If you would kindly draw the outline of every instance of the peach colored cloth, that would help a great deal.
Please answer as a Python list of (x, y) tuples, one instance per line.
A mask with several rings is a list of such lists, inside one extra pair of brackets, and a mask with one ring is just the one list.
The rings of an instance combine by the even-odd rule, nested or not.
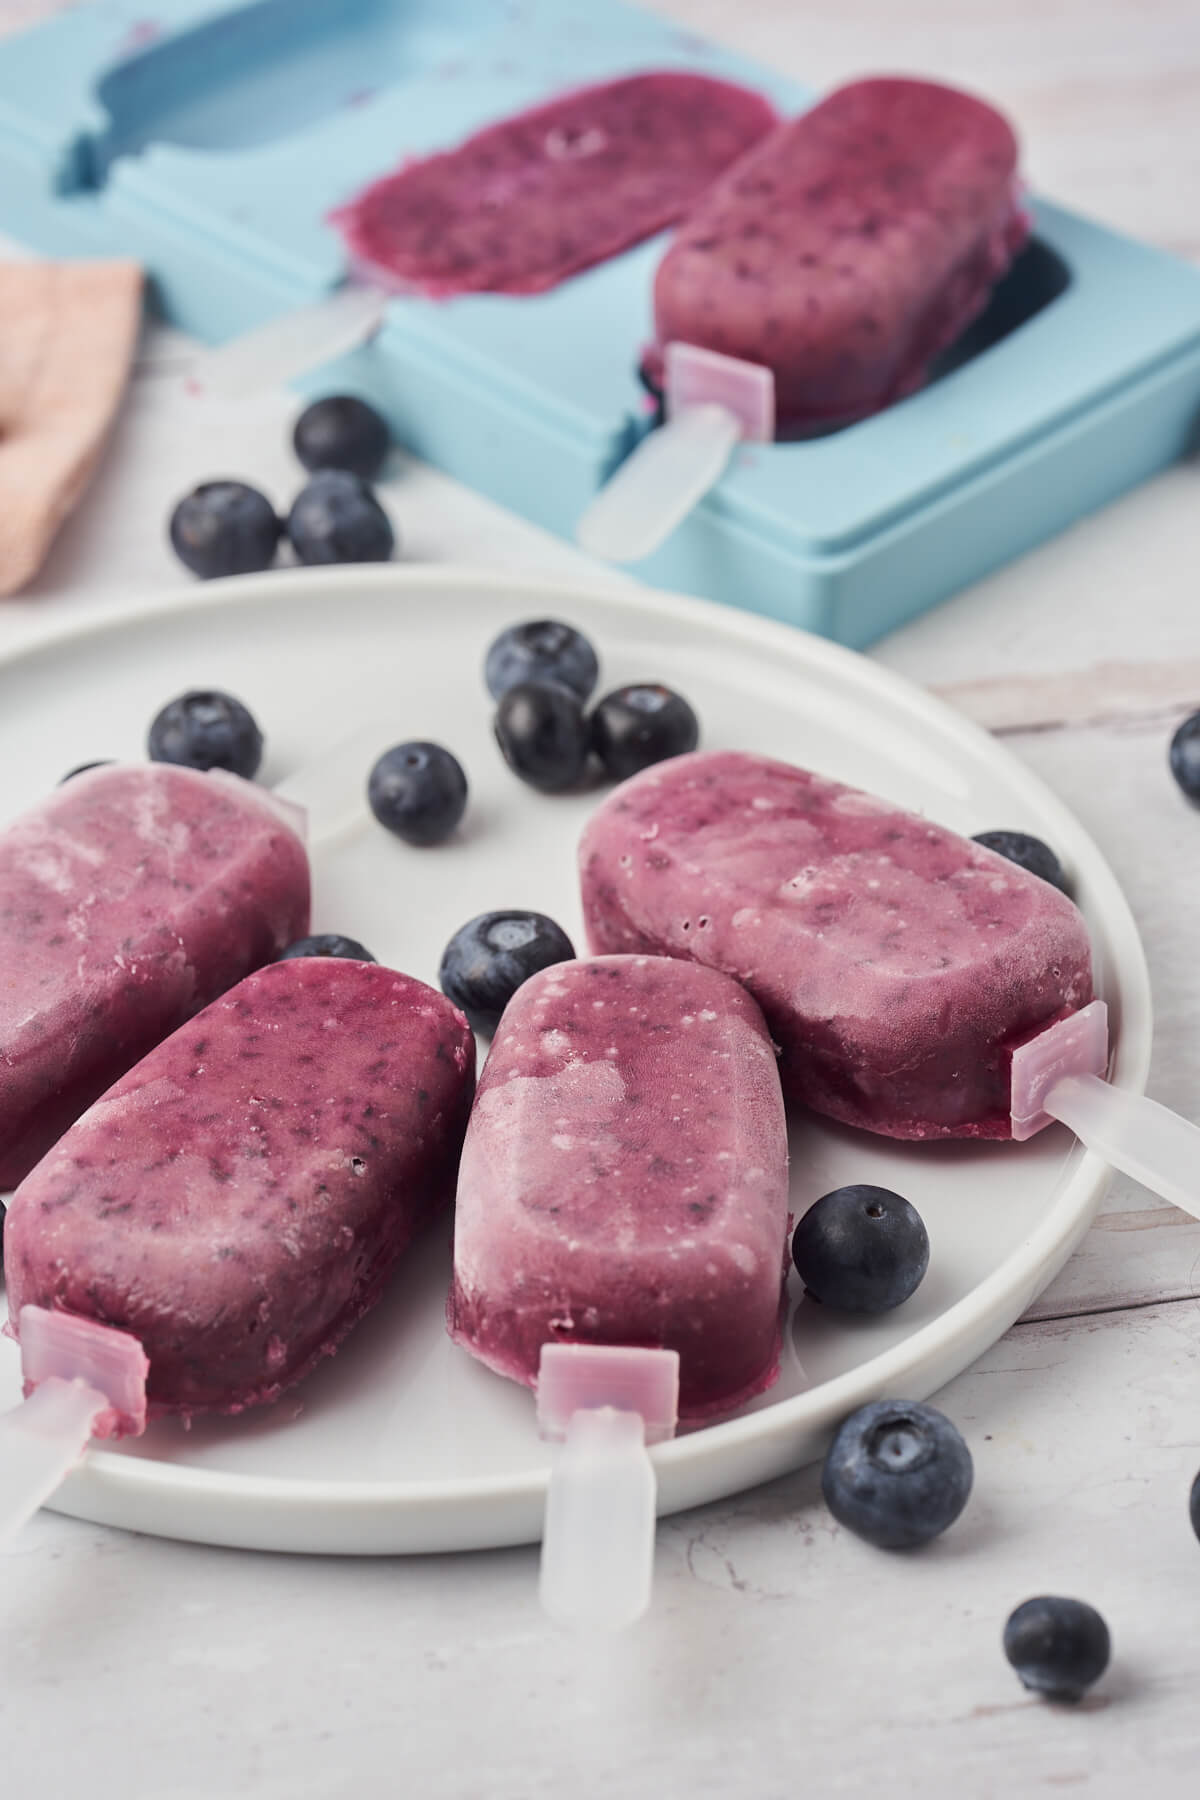
[(0, 595), (13, 595), (38, 571), (59, 526), (80, 498), (94, 470), (127, 381), (141, 318), (142, 271), (134, 263), (114, 262), (28, 262), (0, 264)]

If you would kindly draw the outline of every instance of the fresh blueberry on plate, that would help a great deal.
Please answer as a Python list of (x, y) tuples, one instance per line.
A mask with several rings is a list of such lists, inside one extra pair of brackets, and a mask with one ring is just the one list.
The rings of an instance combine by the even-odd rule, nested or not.
[(791, 1258), (808, 1293), (823, 1304), (846, 1312), (876, 1314), (898, 1307), (912, 1295), (925, 1275), (929, 1260), (929, 1237), (921, 1217), (908, 1200), (890, 1190), (870, 1185), (848, 1185), (826, 1194), (803, 1214), (793, 1233)]
[(62, 785), (76, 776), (94, 769), (106, 766), (112, 766), (113, 759), (101, 759), (74, 766), (60, 778), (58, 785)]
[(1200, 1473), (1198, 1473), (1191, 1487), (1189, 1507), (1190, 1517), (1193, 1530), (1198, 1539), (1200, 1539)]
[(347, 470), (367, 481), (373, 480), (380, 472), (390, 447), (390, 433), (387, 423), (373, 407), (355, 395), (332, 395), (315, 400), (300, 414), (293, 432), (293, 446), (300, 463), (311, 472), (327, 469)]
[(1169, 755), (1170, 767), (1177, 784), (1189, 800), (1200, 803), (1200, 712), (1196, 712), (1183, 721), (1172, 737)]
[(582, 702), (587, 700), (598, 680), (598, 661), (593, 647), (584, 635), (572, 626), (552, 619), (540, 619), (521, 623), (505, 630), (490, 646), (485, 661), (485, 680), (492, 698), (498, 700), (509, 689), (523, 682), (555, 682), (570, 689)]
[(590, 729), (577, 693), (556, 683), (525, 681), (507, 689), (500, 698), (494, 720), (494, 735), (509, 767), (525, 782), (543, 792), (559, 792), (577, 786), (585, 771), (589, 757)]
[(1032, 1598), (1015, 1609), (1005, 1624), (1003, 1639), (1004, 1653), (1026, 1688), (1053, 1700), (1076, 1701), (1102, 1675), (1110, 1660), (1110, 1635), (1103, 1617), (1090, 1604), (1071, 1598), (1046, 1595)]
[(460, 763), (447, 749), (435, 743), (416, 741), (397, 745), (384, 752), (373, 765), (368, 782), (368, 801), (375, 818), (395, 835), (412, 845), (429, 846), (443, 841), (454, 831), (464, 814), (469, 786)]
[(445, 995), (465, 1013), (473, 1029), (491, 1036), (511, 996), (533, 974), (556, 963), (573, 959), (576, 953), (568, 937), (552, 918), (529, 910), (490, 911), (471, 920), (453, 935), (442, 956), (438, 980)]
[(1059, 859), (1052, 849), (1036, 836), (1018, 831), (994, 830), (976, 834), (973, 840), (1066, 893), (1068, 889), (1066, 877)]
[(621, 781), (656, 763), (696, 749), (699, 739), (699, 725), (693, 709), (681, 695), (660, 684), (633, 684), (614, 691), (598, 702), (592, 716), (592, 745), (609, 776)]
[(287, 533), (298, 558), (306, 565), (322, 565), (388, 561), (396, 544), (393, 527), (370, 486), (361, 477), (343, 469), (324, 469), (315, 473), (296, 498), (287, 519)]
[(206, 579), (263, 571), (273, 562), (282, 526), (273, 506), (261, 492), (238, 480), (219, 480), (200, 485), (177, 504), (171, 516), (169, 531), (171, 544), (180, 560), (196, 575)]
[(359, 941), (339, 934), (317, 934), (296, 941), (287, 947), (276, 960), (287, 960), (307, 958), (324, 958), (347, 959), (373, 963), (377, 960)]
[(148, 753), (151, 760), (176, 764), (203, 771), (221, 769), (252, 779), (261, 762), (265, 740), (250, 710), (234, 697), (218, 690), (190, 690), (164, 706), (152, 722), (148, 736)]
[(926, 1404), (887, 1400), (864, 1405), (842, 1423), (827, 1454), (822, 1473), (822, 1493), (832, 1515), (851, 1532), (878, 1547), (892, 1549), (916, 1547), (941, 1534), (962, 1512), (972, 1487), (973, 1465), (969, 1450), (955, 1426), (940, 1412)]

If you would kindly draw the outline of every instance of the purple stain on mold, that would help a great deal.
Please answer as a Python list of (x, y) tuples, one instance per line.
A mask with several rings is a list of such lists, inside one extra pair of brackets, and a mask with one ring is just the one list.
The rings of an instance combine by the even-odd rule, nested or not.
[(344, 106), (348, 109), (355, 109), (360, 108), (372, 102), (376, 96), (375, 88), (366, 87), (352, 91), (345, 99)]
[(119, 54), (125, 56), (144, 50), (159, 40), (163, 35), (163, 27), (155, 20), (146, 19), (132, 22), (120, 43)]

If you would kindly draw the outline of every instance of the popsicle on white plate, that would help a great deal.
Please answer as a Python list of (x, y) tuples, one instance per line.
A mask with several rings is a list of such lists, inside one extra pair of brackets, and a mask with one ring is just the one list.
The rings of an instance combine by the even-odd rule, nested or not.
[[(164, 1041), (87, 1110), (17, 1189), (5, 1223), (5, 1274), (11, 1325), (20, 1339), (27, 1392), (81, 1381), (96, 1399), (86, 1430), (63, 1454), (59, 1477), (93, 1434), (137, 1432), (155, 1414), (233, 1413), (274, 1399), (327, 1355), (379, 1297), (387, 1277), (414, 1235), (451, 1199), (474, 1082), (474, 1040), (465, 1019), (443, 996), (412, 978), (374, 964), (331, 958), (303, 958), (274, 964), (251, 975)], [(4, 1419), (8, 1438), (0, 1465), (13, 1466), (12, 1436), (25, 1429), (22, 1408)]]
[(154, 763), (103, 766), (71, 778), (0, 833), (0, 1188), (13, 1187), (85, 1107), (164, 1036), (227, 988), (309, 930), (310, 878), (299, 816), (238, 777)]

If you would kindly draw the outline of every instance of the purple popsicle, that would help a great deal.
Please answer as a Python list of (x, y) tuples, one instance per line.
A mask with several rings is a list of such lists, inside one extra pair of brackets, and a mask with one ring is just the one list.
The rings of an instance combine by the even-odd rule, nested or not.
[(267, 795), (237, 778), (155, 763), (101, 768), (74, 777), (0, 834), (0, 1110), (4, 1123), (0, 1154), (0, 1187), (12, 1188), (91, 1101), (172, 1030), (220, 993), (309, 930), (309, 867), (302, 838)]
[(337, 1344), (379, 1297), (384, 1281), (413, 1236), (450, 1198), (473, 1087), (474, 1041), (464, 1018), (443, 996), (410, 977), (357, 961), (316, 958), (280, 962), (253, 974), (152, 1051), (81, 1117), (17, 1190), (5, 1221), (5, 1271), (11, 1323), (27, 1304), (63, 1312), (136, 1338), (149, 1360), (147, 1392), (151, 1413), (233, 1412), (275, 1398)]
[(1090, 944), (1085, 923), (1073, 903), (1051, 886), (981, 846), (884, 801), (788, 765), (746, 753), (689, 754), (655, 766), (617, 788), (592, 817), (581, 841), (580, 866), (589, 941), (593, 949), (691, 958), (736, 977), (755, 996), (782, 1051), (781, 1074), (787, 1097), (850, 1124), (896, 1138), (1010, 1137), (1011, 1052), (1035, 1033), (1085, 1006), (1092, 997)]
[(1027, 235), (1028, 222), (1014, 195), (1018, 148), (1010, 126), (997, 111), (965, 93), (934, 83), (877, 77), (843, 86), (800, 117), (775, 128), (722, 175), (688, 215), (658, 268), (654, 296), (658, 345), (677, 339), (772, 369), (779, 420), (814, 423), (862, 417), (919, 387), (932, 359), (952, 342), (979, 311)]
[(770, 1385), (778, 1371), (787, 1215), (787, 1141), (774, 1051), (755, 1001), (726, 977), (696, 964), (618, 955), (555, 965), (527, 981), (510, 1001), (492, 1045), (467, 1133), (459, 1179), (449, 1330), (458, 1343), (500, 1373), (533, 1387), (544, 1343), (579, 1343), (666, 1348), (680, 1353), (680, 1416), (696, 1418), (727, 1412)]
[(777, 114), (766, 100), (743, 87), (701, 75), (669, 71), (646, 73), (579, 89), (485, 128), (457, 147), (407, 164), (374, 184), (334, 216), (356, 263), (382, 280), (435, 297), (471, 292), (537, 293), (625, 249), (682, 217), (714, 178), (775, 124)]

